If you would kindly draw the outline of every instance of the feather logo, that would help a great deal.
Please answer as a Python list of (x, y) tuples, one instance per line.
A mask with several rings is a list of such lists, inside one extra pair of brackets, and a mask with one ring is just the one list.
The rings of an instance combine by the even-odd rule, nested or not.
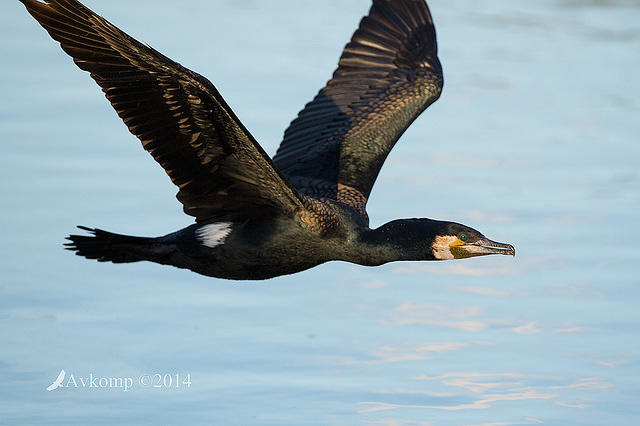
[(64, 379), (66, 374), (65, 370), (62, 369), (59, 374), (57, 378), (55, 379), (53, 383), (46, 388), (47, 391), (51, 391), (56, 389), (60, 387), (63, 387), (62, 382)]

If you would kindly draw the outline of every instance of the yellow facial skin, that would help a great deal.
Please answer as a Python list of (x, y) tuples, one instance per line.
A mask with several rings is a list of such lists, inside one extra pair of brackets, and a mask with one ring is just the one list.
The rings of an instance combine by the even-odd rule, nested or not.
[(467, 243), (458, 238), (457, 236), (455, 241), (451, 243), (449, 247), (453, 257), (456, 259), (459, 259), (471, 257), (483, 255), (484, 254), (468, 250), (469, 246), (463, 247)]
[(457, 236), (455, 241), (451, 243), (449, 247), (452, 254), (455, 259), (459, 259), (477, 256), (483, 255), (483, 253), (479, 253), (472, 251), (467, 250), (468, 246), (466, 247), (461, 247), (468, 243), (466, 243), (459, 238)]
[(465, 243), (465, 242), (461, 240), (457, 237), (456, 236), (456, 241), (455, 241), (448, 246), (451, 248), (458, 246), (466, 244)]

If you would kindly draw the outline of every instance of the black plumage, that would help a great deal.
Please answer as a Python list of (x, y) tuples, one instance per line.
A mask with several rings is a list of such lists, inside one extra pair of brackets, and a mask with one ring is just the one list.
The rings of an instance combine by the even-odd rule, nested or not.
[(92, 235), (71, 235), (68, 248), (87, 258), (122, 263), (144, 260), (186, 268), (206, 275), (234, 279), (262, 279), (303, 270), (329, 260), (343, 260), (366, 265), (376, 265), (395, 260), (424, 260), (457, 258), (496, 253), (514, 254), (513, 246), (489, 241), (478, 232), (461, 224), (423, 219), (396, 220), (371, 231), (365, 205), (384, 161), (398, 139), (417, 116), (440, 96), (443, 81), (432, 17), (424, 0), (376, 0), (345, 48), (332, 79), (302, 111), (286, 131), (281, 145), (272, 161), (231, 110), (211, 82), (134, 39), (75, 0), (20, 0), (31, 14), (63, 48), (80, 68), (90, 73), (132, 133), (140, 139), (144, 148), (160, 163), (179, 190), (177, 196), (187, 214), (195, 217), (196, 223), (180, 231), (156, 238), (131, 237), (83, 227)]
[(401, 1), (374, 1), (368, 16), (363, 18), (358, 29), (345, 48), (333, 77), (314, 99), (300, 113), (285, 132), (283, 141), (274, 158), (274, 164), (292, 180), (299, 191), (315, 196), (324, 195), (355, 206), (362, 210), (385, 159), (402, 134), (421, 112), (439, 98), (443, 84), (442, 69), (438, 59), (435, 31), (429, 10), (423, 0), (405, 0)]

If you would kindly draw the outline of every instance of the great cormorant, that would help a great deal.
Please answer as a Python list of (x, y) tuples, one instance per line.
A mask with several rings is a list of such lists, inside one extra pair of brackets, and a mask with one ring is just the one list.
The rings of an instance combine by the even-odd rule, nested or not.
[(341, 260), (371, 266), (399, 260), (441, 260), (495, 254), (515, 255), (512, 245), (491, 241), (474, 229), (457, 223), (427, 219), (398, 219), (371, 230), (365, 206), (380, 169), (397, 140), (418, 115), (440, 97), (443, 81), (432, 17), (424, 0), (373, 0), (372, 7), (345, 48), (333, 77), (290, 125), (274, 158), (270, 159), (223, 99), (211, 82), (129, 36), (75, 0), (20, 0), (31, 14), (63, 48), (96, 81), (131, 132), (140, 139), (144, 148), (160, 163), (179, 190), (177, 196), (187, 214), (195, 217), (195, 223), (174, 233), (155, 238), (134, 237), (83, 227), (90, 235), (70, 235), (67, 248), (86, 258), (121, 263), (145, 260), (187, 269), (209, 276), (230, 279), (263, 279), (298, 272), (331, 260)]

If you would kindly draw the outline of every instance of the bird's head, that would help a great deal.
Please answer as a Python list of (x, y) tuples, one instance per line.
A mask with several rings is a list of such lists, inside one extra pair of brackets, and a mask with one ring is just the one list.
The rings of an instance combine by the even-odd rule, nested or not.
[(457, 259), (494, 254), (516, 255), (513, 245), (491, 241), (477, 230), (458, 223), (434, 220), (425, 218), (413, 219), (400, 219), (389, 222), (376, 229), (364, 233), (362, 242), (372, 250), (366, 251), (359, 247), (355, 252), (367, 254), (354, 262), (366, 265), (379, 265), (390, 261), (403, 260), (440, 260)]
[(444, 222), (434, 221), (434, 229), (435, 231), (431, 248), (434, 258), (438, 260), (458, 259), (493, 254), (502, 254), (515, 256), (515, 250), (513, 246), (509, 244), (496, 242), (487, 238), (477, 230), (461, 224), (452, 222)]

